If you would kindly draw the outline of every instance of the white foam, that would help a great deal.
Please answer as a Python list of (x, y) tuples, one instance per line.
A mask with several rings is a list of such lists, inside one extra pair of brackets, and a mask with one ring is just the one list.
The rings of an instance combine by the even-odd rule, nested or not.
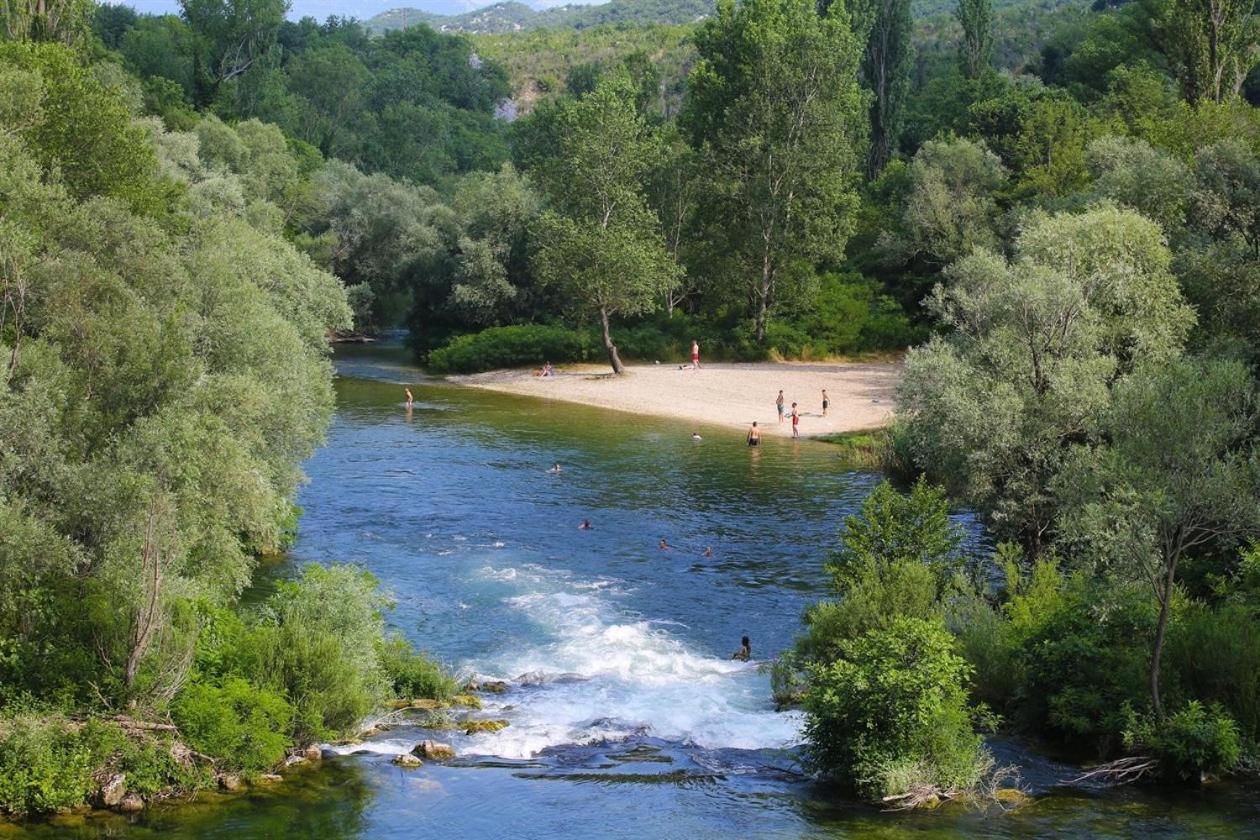
[(628, 616), (611, 601), (617, 592), (611, 581), (577, 581), (570, 574), (536, 567), (497, 569), (486, 567), (479, 572), (483, 578), (512, 583), (522, 593), (506, 597), (503, 602), (532, 619), (546, 640), (539, 644), (511, 649), (496, 658), (466, 664), (484, 677), (514, 683), (512, 691), (488, 703), (485, 714), (510, 720), (508, 729), (466, 737), (461, 747), (473, 753), (525, 759), (550, 746), (591, 743), (643, 735), (710, 748), (762, 749), (786, 747), (799, 742), (801, 719), (797, 714), (775, 712), (770, 704), (768, 679), (753, 665), (699, 653), (652, 620)]

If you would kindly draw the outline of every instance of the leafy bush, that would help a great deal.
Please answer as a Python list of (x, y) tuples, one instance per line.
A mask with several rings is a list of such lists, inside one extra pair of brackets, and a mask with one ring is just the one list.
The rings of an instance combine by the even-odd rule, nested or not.
[(544, 361), (561, 362), (583, 361), (597, 357), (598, 345), (591, 333), (559, 326), (547, 325), (518, 325), (503, 327), (493, 327), (474, 334), (458, 336), (442, 347), (431, 352), (428, 357), (428, 365), (438, 372), (465, 373), (496, 369), (526, 366), (540, 366)]
[(1196, 780), (1204, 773), (1228, 772), (1238, 764), (1242, 754), (1242, 745), (1237, 724), (1220, 705), (1205, 706), (1197, 701), (1191, 701), (1161, 724), (1149, 717), (1139, 718), (1128, 709), (1129, 725), (1125, 732), (1125, 744), (1128, 749), (1148, 751), (1160, 759), (1166, 774)]
[(863, 637), (845, 643), (842, 659), (810, 668), (810, 685), (805, 695), (807, 758), (813, 769), (845, 781), (866, 798), (877, 800), (906, 793), (913, 787), (928, 786), (945, 792), (974, 789), (986, 764), (982, 740), (972, 729), (978, 714), (968, 707), (965, 685), (971, 669), (953, 650), (953, 638), (940, 624), (904, 616), (893, 620), (887, 628), (872, 630)]
[(416, 651), (406, 639), (395, 636), (382, 642), (380, 646), (380, 658), (382, 666), (391, 685), (394, 696), (401, 698), (427, 698), (447, 700), (459, 690), (456, 681), (442, 666), (423, 654)]
[(229, 677), (220, 685), (193, 683), (186, 687), (176, 699), (172, 708), (173, 718), (191, 747), (219, 759), (226, 768), (251, 774), (264, 772), (282, 760), (289, 742), (288, 734), (293, 717), (293, 709), (285, 699), (274, 692), (252, 685), (243, 678)]
[(1236, 721), (1244, 738), (1260, 743), (1260, 616), (1252, 609), (1240, 603), (1228, 603), (1214, 609), (1201, 605), (1193, 605), (1177, 616), (1170, 628), (1164, 668), (1172, 683), (1179, 687), (1185, 696), (1219, 704), (1226, 708)]
[(34, 713), (23, 713), (0, 720), (0, 811), (18, 815), (51, 811), (83, 802), (93, 789), (92, 773), (96, 766), (96, 760), (90, 743), (62, 717)]

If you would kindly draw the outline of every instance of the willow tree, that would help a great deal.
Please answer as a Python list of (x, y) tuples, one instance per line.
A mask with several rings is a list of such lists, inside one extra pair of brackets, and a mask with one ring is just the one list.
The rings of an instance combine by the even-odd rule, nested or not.
[(551, 205), (534, 226), (536, 246), (532, 264), (539, 282), (558, 290), (574, 314), (599, 318), (603, 344), (615, 374), (625, 370), (611, 336), (610, 318), (616, 315), (636, 315), (652, 310), (668, 289), (676, 284), (682, 271), (667, 250), (658, 219), (646, 203), (644, 182), (659, 144), (635, 104), (636, 91), (626, 73), (603, 78), (593, 91), (580, 99), (564, 101), (545, 116), (552, 124), (547, 131), (557, 141), (534, 160), (534, 173)]
[(695, 146), (702, 150), (711, 183), (706, 209), (723, 251), (735, 266), (736, 281), (751, 303), (755, 338), (762, 344), (780, 281), (794, 268), (841, 256), (858, 202), (854, 187), (864, 140), (863, 99), (856, 80), (861, 46), (849, 26), (847, 12), (837, 6), (821, 18), (807, 0), (720, 0), (716, 13), (693, 36), (699, 57), (689, 79), (684, 122)]

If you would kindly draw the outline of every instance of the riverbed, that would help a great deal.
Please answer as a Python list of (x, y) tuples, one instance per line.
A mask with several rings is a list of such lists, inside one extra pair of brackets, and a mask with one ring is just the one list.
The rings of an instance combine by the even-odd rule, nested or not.
[[(750, 451), (737, 431), (705, 430), (700, 441), (679, 423), (432, 383), (412, 387), (417, 403), (407, 410), (400, 383), (420, 381), (398, 348), (356, 347), (339, 351), (338, 411), (326, 445), (307, 463), (299, 537), (287, 562), (266, 571), (259, 589), (309, 563), (355, 562), (376, 575), (394, 603), (388, 622), (422, 648), (471, 677), (506, 681), (505, 693), (485, 696), (484, 716), (509, 720), (506, 730), (469, 736), (442, 734), (461, 754), (455, 763), (402, 771), (390, 759), (430, 734), (404, 725), (358, 744), (330, 747), (329, 758), (269, 789), (152, 809), (130, 821), (116, 815), (24, 829), (24, 836), (605, 838), (1024, 837), (1260, 837), (1256, 791), (1225, 785), (1192, 792), (1088, 791), (1057, 786), (1072, 771), (1007, 742), (994, 743), (1000, 759), (1020, 764), (1036, 802), (1008, 813), (947, 807), (930, 813), (890, 814), (845, 801), (804, 775), (797, 761), (800, 715), (774, 710), (761, 664), (792, 643), (804, 606), (825, 594), (824, 561), (845, 515), (854, 512), (881, 476), (847, 469), (827, 443), (771, 439)], [(986, 540), (970, 516), (956, 515), (978, 552)], [(743, 634), (752, 638), (753, 663), (730, 660)]]

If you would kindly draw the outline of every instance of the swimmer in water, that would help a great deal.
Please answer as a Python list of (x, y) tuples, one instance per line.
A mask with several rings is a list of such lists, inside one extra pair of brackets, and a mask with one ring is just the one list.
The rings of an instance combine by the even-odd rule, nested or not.
[(691, 438), (694, 441), (701, 441), (702, 439), (701, 435), (697, 431), (693, 431)]
[(412, 408), (414, 403), (414, 399), (412, 393), (409, 388), (405, 387), (404, 388), (406, 398), (405, 402), (406, 408)]
[(753, 421), (751, 426), (747, 434), (747, 445), (750, 447), (759, 447), (760, 439), (761, 434), (756, 421)]
[(561, 466), (557, 461), (548, 471), (549, 473), (554, 474), (559, 474), (562, 470)]
[(713, 556), (713, 551), (710, 545), (706, 547), (703, 553), (703, 557), (709, 558)]
[(666, 539), (667, 538), (661, 537), (659, 544), (659, 550), (669, 550), (672, 548)]
[(579, 526), (579, 530), (588, 530), (592, 529), (592, 525), (590, 519), (583, 519)]
[(731, 656), (731, 659), (745, 662), (749, 661), (751, 655), (750, 640), (748, 636), (744, 635), (741, 639), (741, 648)]

